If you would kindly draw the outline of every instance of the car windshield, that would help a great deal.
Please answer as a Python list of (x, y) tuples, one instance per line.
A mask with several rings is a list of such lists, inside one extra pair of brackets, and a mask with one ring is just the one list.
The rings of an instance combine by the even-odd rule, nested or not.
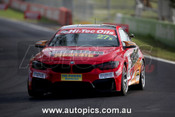
[(117, 36), (110, 35), (104, 34), (100, 34), (92, 33), (94, 34), (90, 33), (92, 34), (86, 33), (75, 33), (71, 34), (56, 34), (55, 36), (50, 43), (49, 46), (89, 46), (106, 47), (116, 47), (120, 44), (118, 44), (118, 40)]

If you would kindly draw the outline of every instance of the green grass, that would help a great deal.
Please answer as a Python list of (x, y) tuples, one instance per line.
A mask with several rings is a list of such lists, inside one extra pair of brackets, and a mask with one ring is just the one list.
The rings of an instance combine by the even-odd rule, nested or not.
[(135, 38), (133, 38), (133, 41), (139, 46), (143, 53), (149, 55), (157, 57), (162, 58), (173, 61), (175, 61), (175, 48), (172, 48), (165, 45), (160, 42), (149, 36), (143, 37), (144, 36), (139, 36)]
[(32, 23), (58, 23), (56, 21), (52, 21), (48, 19), (43, 17), (39, 20), (25, 19), (24, 18), (24, 13), (17, 10), (14, 10), (10, 8), (6, 9), (8, 10), (0, 10), (0, 17), (1, 17), (17, 20), (24, 21)]
[(20, 20), (24, 20), (24, 16), (23, 13), (15, 10), (9, 9), (5, 10), (0, 10), (0, 16), (3, 17), (13, 19)]
[(104, 22), (114, 22), (115, 17), (117, 13), (125, 14), (128, 15), (132, 15), (130, 14), (134, 15), (134, 11), (127, 9), (123, 10), (117, 9), (111, 9), (110, 12), (110, 21), (108, 18), (109, 15), (107, 10), (103, 9), (95, 9), (94, 12), (94, 18), (95, 16), (98, 20), (98, 21), (103, 23)]
[[(116, 6), (134, 6), (135, 2), (135, 0), (110, 0), (110, 4), (112, 8), (116, 8)], [(105, 0), (90, 0), (92, 1), (96, 4), (102, 6), (106, 6), (107, 5), (107, 1)]]

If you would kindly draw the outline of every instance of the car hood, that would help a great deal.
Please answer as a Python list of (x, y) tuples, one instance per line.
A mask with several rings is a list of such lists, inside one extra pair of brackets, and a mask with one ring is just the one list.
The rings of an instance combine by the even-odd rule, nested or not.
[(35, 56), (35, 60), (46, 62), (53, 61), (80, 61), (84, 62), (91, 61), (101, 61), (106, 62), (104, 61), (109, 61), (115, 58), (118, 53), (120, 52), (120, 48), (118, 47), (45, 47), (42, 51)]

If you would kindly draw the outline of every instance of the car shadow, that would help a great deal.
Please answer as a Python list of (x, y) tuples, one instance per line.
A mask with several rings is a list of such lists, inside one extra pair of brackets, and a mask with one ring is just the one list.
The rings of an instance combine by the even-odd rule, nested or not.
[(31, 101), (44, 100), (63, 100), (76, 99), (80, 99), (93, 98), (106, 97), (110, 97), (121, 96), (119, 93), (115, 92), (97, 92), (99, 91), (91, 92), (83, 92), (69, 91), (70, 92), (66, 92), (50, 93), (43, 96), (37, 97), (29, 97), (30, 102)]

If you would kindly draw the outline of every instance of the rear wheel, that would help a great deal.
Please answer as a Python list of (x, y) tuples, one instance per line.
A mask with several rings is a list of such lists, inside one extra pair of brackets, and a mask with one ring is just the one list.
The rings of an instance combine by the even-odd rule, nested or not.
[(142, 64), (140, 74), (139, 84), (137, 85), (137, 89), (143, 90), (145, 87), (145, 66), (143, 61), (142, 59)]
[(124, 65), (122, 74), (121, 85), (121, 89), (120, 94), (124, 96), (127, 94), (128, 90), (128, 85), (127, 74), (127, 70), (125, 65)]

